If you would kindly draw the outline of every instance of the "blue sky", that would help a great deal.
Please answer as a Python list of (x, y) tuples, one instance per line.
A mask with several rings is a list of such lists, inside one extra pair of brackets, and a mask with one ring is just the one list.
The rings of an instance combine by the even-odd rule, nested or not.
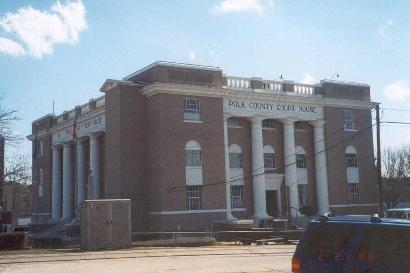
[[(341, 80), (367, 83), (371, 85), (372, 100), (382, 102), (381, 108), (410, 109), (410, 1), (291, 1), (270, 0), (127, 1), (22, 1), (0, 0), (0, 91), (4, 94), (6, 106), (19, 110), (20, 121), (15, 124), (15, 131), (25, 136), (29, 134), (31, 121), (52, 111), (52, 101), (55, 100), (55, 111), (59, 113), (100, 95), (99, 88), (107, 78), (120, 78), (155, 61), (160, 60), (220, 66), (226, 74), (240, 76), (256, 76), (271, 80), (283, 74), (286, 79), (311, 83), (327, 78), (338, 72)], [(410, 142), (410, 126), (382, 126), (382, 146), (396, 146)], [(383, 120), (410, 121), (410, 112), (384, 109), (382, 116)], [(27, 141), (14, 151), (21, 152), (31, 149)]]

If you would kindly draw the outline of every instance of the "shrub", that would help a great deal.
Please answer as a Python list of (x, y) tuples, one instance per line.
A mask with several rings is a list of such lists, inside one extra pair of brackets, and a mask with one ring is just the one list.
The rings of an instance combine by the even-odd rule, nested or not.
[(202, 237), (179, 237), (181, 238), (170, 239), (166, 239), (154, 240), (144, 241), (134, 242), (135, 247), (136, 246), (149, 247), (189, 247), (204, 246), (208, 246), (212, 245), (216, 242), (214, 238)]
[(0, 233), (0, 250), (21, 250), (26, 248), (26, 234), (23, 232), (14, 232), (12, 233)]
[(310, 206), (304, 206), (300, 208), (299, 211), (302, 214), (309, 217), (314, 216), (316, 213), (316, 209), (314, 207)]

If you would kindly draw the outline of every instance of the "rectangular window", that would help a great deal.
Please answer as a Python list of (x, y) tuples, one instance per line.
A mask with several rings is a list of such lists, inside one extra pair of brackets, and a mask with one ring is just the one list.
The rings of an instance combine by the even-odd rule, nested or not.
[(191, 121), (200, 121), (200, 100), (198, 99), (193, 99), (187, 98), (185, 99), (184, 110), (184, 120)]
[(355, 129), (354, 118), (355, 120), (354, 113), (352, 111), (344, 111), (344, 129), (347, 130), (355, 130)]
[(294, 124), (294, 129), (297, 131), (303, 131), (305, 130), (304, 126), (304, 122), (300, 121), (296, 121)]
[(240, 125), (240, 120), (236, 118), (229, 118), (227, 122), (227, 126), (231, 128), (242, 128), (241, 123)]
[(264, 164), (265, 172), (269, 173), (273, 172), (273, 170), (275, 167), (275, 162), (274, 153), (264, 153)]
[(308, 203), (308, 185), (306, 184), (299, 184), (298, 186), (297, 184), (298, 194), (299, 204), (299, 208), (303, 208), (302, 207), (307, 205)]
[(201, 166), (201, 150), (186, 150), (186, 166)]
[(242, 168), (242, 153), (229, 153), (229, 164), (230, 168)]
[(39, 143), (39, 148), (38, 146), (39, 152), (38, 150), (39, 154), (40, 157), (44, 155), (44, 144), (43, 140), (40, 140)]
[(201, 210), (202, 208), (202, 186), (197, 186), (186, 186), (186, 209), (189, 210)]
[(353, 167), (357, 168), (357, 158), (356, 154), (346, 154), (347, 160), (347, 166), (349, 167)]
[(39, 172), (38, 188), (38, 197), (42, 197), (43, 195), (43, 169), (40, 169)]
[(357, 183), (348, 183), (348, 195), (349, 203), (352, 204), (359, 204), (359, 184)]
[(262, 128), (269, 129), (273, 129), (274, 127), (273, 120), (271, 119), (266, 119), (262, 121)]
[(231, 207), (234, 208), (244, 208), (244, 204), (243, 187), (245, 186), (241, 185), (231, 185)]
[(296, 154), (296, 167), (299, 168), (306, 168), (305, 163), (305, 154)]

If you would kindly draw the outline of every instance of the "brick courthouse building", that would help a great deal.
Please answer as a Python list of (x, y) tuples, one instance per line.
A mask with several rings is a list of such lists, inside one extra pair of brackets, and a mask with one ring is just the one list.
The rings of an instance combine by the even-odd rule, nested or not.
[(370, 89), (369, 85), (325, 80), (312, 86), (285, 80), (278, 81), (226, 76), (220, 68), (163, 62), (156, 62), (120, 80), (107, 80), (100, 89), (105, 95), (58, 115), (47, 115), (33, 122), (32, 134), (28, 138), (33, 142), (34, 220), (41, 221), (71, 217), (84, 199), (114, 198), (130, 198), (132, 203), (133, 230), (199, 230), (209, 228), (214, 220), (251, 219), (287, 216), (300, 217), (299, 208), (310, 205), (320, 213), (331, 211), (340, 214), (367, 214), (377, 211), (376, 170), (374, 164), (371, 111), (377, 104), (370, 101)]

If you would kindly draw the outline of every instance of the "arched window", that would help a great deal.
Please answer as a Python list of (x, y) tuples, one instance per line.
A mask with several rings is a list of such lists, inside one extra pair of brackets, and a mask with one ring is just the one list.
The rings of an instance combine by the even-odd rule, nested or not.
[(201, 152), (201, 147), (199, 143), (195, 141), (191, 140), (187, 142), (187, 144), (185, 146), (185, 152), (186, 166), (197, 167), (201, 166), (202, 165)]
[(228, 149), (229, 151), (229, 164), (230, 168), (242, 168), (242, 151), (240, 146), (236, 144), (231, 144)]
[(347, 167), (350, 167), (357, 168), (357, 153), (356, 148), (351, 145), (347, 146), (345, 151), (347, 162)]
[(191, 140), (186, 143), (185, 148), (186, 172), (186, 210), (202, 210), (202, 170), (201, 147), (199, 143), (193, 140)]
[(295, 148), (296, 156), (296, 167), (299, 168), (306, 168), (306, 153), (303, 147), (298, 146)]
[(272, 172), (275, 167), (276, 167), (275, 160), (275, 153), (273, 147), (269, 145), (266, 145), (263, 147), (264, 151), (264, 164), (265, 172)]

